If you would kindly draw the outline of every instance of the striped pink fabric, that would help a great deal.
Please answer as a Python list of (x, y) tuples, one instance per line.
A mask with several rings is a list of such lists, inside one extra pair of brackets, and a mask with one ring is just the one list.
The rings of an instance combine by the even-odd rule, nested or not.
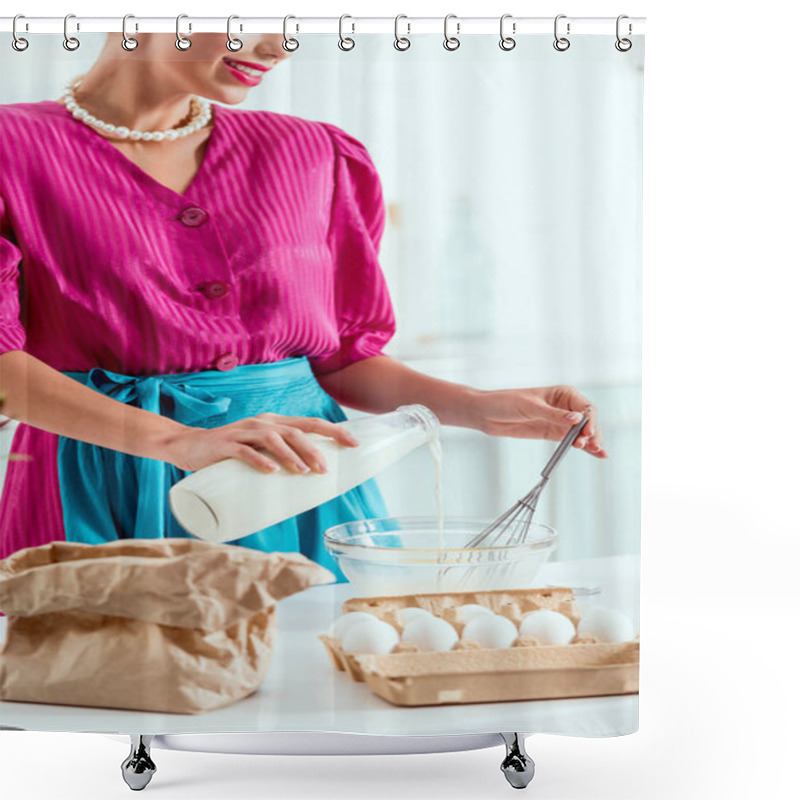
[[(381, 183), (369, 154), (360, 142), (334, 125), (266, 111), (244, 110), (213, 104), (214, 125), (201, 165), (186, 192), (178, 193), (155, 180), (99, 134), (73, 118), (61, 104), (46, 102), (0, 105), (0, 352), (24, 350), (58, 370), (87, 371), (95, 366), (135, 375), (231, 368), (237, 364), (266, 363), (304, 354), (318, 376), (379, 353), (394, 333), (394, 314), (377, 257), (385, 220)], [(0, 558), (21, 548), (64, 538), (55, 456), (57, 436), (20, 423), (11, 449), (33, 456), (32, 462), (10, 462), (0, 504)]]

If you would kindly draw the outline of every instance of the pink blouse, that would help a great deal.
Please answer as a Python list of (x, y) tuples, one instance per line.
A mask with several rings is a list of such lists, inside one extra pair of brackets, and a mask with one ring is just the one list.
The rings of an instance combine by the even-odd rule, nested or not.
[(265, 363), (305, 354), (318, 376), (380, 352), (395, 331), (392, 309), (377, 253), (385, 219), (380, 180), (364, 145), (334, 125), (267, 111), (244, 110), (213, 104), (214, 124), (200, 168), (186, 191), (180, 194), (155, 180), (98, 133), (77, 120), (58, 102), (0, 105), (0, 352), (21, 348), (58, 370), (86, 371), (95, 366), (134, 375), (232, 368), (238, 364)]
[[(95, 366), (130, 375), (231, 369), (240, 364), (267, 363), (304, 354), (317, 376), (336, 370), (380, 353), (395, 331), (393, 310), (377, 256), (385, 221), (381, 184), (374, 165), (362, 143), (332, 124), (266, 111), (246, 110), (213, 104), (214, 124), (199, 170), (183, 194), (164, 186), (55, 101), (0, 105), (0, 352), (23, 350), (60, 371), (87, 371)], [(0, 559), (21, 548), (64, 538), (57, 470), (57, 435), (20, 423), (11, 448), (33, 460), (9, 462), (0, 505)]]

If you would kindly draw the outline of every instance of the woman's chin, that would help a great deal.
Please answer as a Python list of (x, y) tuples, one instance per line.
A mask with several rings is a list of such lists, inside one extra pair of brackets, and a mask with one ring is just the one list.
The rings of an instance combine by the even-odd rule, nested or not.
[(246, 100), (249, 95), (249, 89), (245, 87), (240, 88), (239, 87), (215, 87), (214, 91), (210, 90), (202, 95), (208, 100), (228, 105), (236, 105)]
[(240, 103), (247, 99), (253, 87), (249, 87), (238, 82), (234, 83), (230, 83), (227, 81), (215, 81), (213, 86), (209, 86), (209, 92), (214, 92), (209, 94), (204, 95), (207, 99), (229, 105), (235, 105)]

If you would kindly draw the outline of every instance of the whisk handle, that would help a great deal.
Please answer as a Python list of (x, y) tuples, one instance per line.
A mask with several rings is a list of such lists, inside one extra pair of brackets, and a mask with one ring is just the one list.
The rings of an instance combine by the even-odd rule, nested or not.
[(576, 440), (588, 419), (588, 414), (584, 413), (582, 418), (579, 422), (572, 426), (553, 454), (541, 473), (542, 478), (548, 479), (551, 473), (562, 459), (566, 453)]

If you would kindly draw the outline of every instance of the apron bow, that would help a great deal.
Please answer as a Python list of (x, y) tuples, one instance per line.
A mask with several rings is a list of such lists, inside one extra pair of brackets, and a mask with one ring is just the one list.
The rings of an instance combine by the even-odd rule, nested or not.
[(164, 376), (131, 376), (115, 373), (99, 367), (93, 367), (88, 374), (87, 383), (93, 389), (126, 404), (131, 404), (154, 413), (168, 416), (183, 424), (191, 425), (214, 416), (227, 412), (231, 402), (230, 397), (215, 397), (212, 393), (182, 381), (180, 374), (168, 378)]

